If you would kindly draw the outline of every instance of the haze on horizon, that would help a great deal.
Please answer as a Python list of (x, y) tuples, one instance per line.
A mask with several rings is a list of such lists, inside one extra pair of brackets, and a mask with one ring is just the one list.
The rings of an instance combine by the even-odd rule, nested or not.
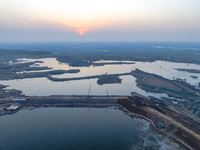
[(125, 41), (125, 40), (132, 41), (185, 41), (200, 42), (200, 0), (116, 0), (72, 0), (74, 1), (66, 0), (0, 0), (0, 42), (36, 42), (59, 41)]

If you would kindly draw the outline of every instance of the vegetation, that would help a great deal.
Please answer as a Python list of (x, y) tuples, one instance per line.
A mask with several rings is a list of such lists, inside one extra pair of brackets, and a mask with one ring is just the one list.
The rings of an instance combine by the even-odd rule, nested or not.
[[(187, 83), (183, 81), (173, 80), (169, 80), (157, 75), (144, 72), (138, 69), (132, 72), (132, 74), (135, 78), (136, 77), (137, 86), (144, 90), (148, 92), (161, 93), (165, 93), (169, 95), (170, 96), (186, 99), (194, 100), (198, 100), (200, 98), (200, 91), (196, 89)], [(197, 94), (198, 92), (199, 94)]]
[(106, 84), (121, 83), (122, 79), (121, 79), (116, 75), (103, 75), (99, 76), (99, 77), (97, 81), (98, 84), (101, 85)]
[(97, 75), (91, 76), (79, 77), (65, 78), (57, 78), (53, 77), (50, 75), (47, 76), (48, 79), (55, 82), (61, 82), (65, 81), (78, 80), (90, 79), (101, 78), (103, 77), (101, 76), (107, 76), (102, 78), (104, 79), (106, 80), (102, 80), (101, 79), (102, 83), (105, 82), (110, 82), (105, 79), (107, 79), (106, 77), (108, 77), (111, 81), (112, 79), (114, 84), (114, 80), (116, 83), (116, 80), (119, 80), (118, 77), (119, 76), (131, 75), (131, 73), (122, 73), (120, 74), (115, 74), (103, 75)]
[(3, 64), (8, 64), (9, 60), (10, 61), (16, 62), (17, 59), (22, 58), (32, 58), (32, 59), (48, 57), (52, 57), (52, 52), (38, 51), (22, 50), (6, 50), (0, 49), (0, 63)]
[(175, 70), (188, 72), (191, 73), (200, 73), (200, 70), (196, 69), (182, 69), (178, 68), (180, 69), (176, 68), (175, 69)]
[(1, 84), (0, 85), (0, 98), (14, 97), (14, 96), (18, 97), (23, 96), (22, 93), (22, 91), (14, 89), (6, 89), (4, 88), (9, 87)]
[(192, 76), (191, 74), (191, 78), (196, 79), (198, 79), (198, 76)]
[[(121, 60), (128, 61), (126, 60), (141, 61), (148, 61), (150, 62), (158, 60), (176, 62), (191, 63), (200, 64), (200, 53), (199, 46), (200, 48), (200, 43), (191, 43), (181, 42), (177, 43), (173, 42), (71, 42), (63, 43), (31, 43), (17, 44), (13, 43), (5, 44), (1, 44), (0, 48), (8, 49), (10, 50), (7, 54), (7, 50), (1, 50), (0, 52), (4, 58), (0, 60), (7, 59), (7, 57), (17, 58), (15, 57), (25, 58), (29, 58), (32, 54), (31, 58), (42, 57), (55, 57), (61, 62), (68, 63), (73, 66), (86, 66), (90, 65), (93, 61), (102, 60), (102, 59), (107, 60)], [(11, 49), (24, 49), (19, 51)], [(27, 49), (31, 50), (33, 51), (27, 51)]]

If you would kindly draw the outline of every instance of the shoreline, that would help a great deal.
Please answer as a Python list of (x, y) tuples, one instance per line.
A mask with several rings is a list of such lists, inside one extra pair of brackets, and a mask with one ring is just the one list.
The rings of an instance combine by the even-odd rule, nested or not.
[[(145, 113), (145, 114), (142, 113), (147, 112), (147, 108), (152, 109), (151, 105), (147, 106), (147, 103), (142, 106), (135, 106), (134, 101), (134, 95), (131, 100), (130, 98), (132, 97), (126, 96), (111, 96), (108, 98), (107, 96), (103, 96), (95, 95), (97, 96), (73, 95), (58, 95), (56, 96), (50, 96), (44, 97), (46, 96), (38, 97), (40, 96), (28, 97), (29, 96), (23, 97), (15, 97), (21, 99), (27, 99), (24, 101), (12, 101), (13, 98), (0, 99), (0, 116), (7, 115), (15, 114), (21, 110), (28, 110), (26, 109), (32, 110), (36, 108), (46, 108), (55, 107), (84, 108), (103, 108), (116, 107), (131, 117), (138, 117), (144, 119), (150, 123), (153, 129), (157, 132), (171, 136), (175, 140), (182, 145), (188, 149), (193, 150), (193, 149), (188, 142), (191, 143), (188, 141), (184, 141), (187, 139), (182, 139), (182, 135), (175, 135), (170, 132), (170, 131), (166, 130), (166, 131), (158, 129), (156, 125), (157, 123), (157, 119), (164, 121), (168, 124), (169, 120), (168, 121), (160, 116), (155, 120), (155, 116), (152, 112), (148, 112), (149, 116)], [(15, 110), (7, 110), (7, 109), (12, 103), (18, 103), (20, 107)], [(164, 114), (172, 119), (173, 119), (174, 116), (170, 116), (169, 114)], [(154, 109), (160, 113), (164, 110), (161, 111)], [(130, 104), (128, 105), (126, 104), (127, 100)], [(188, 127), (183, 124), (183, 127), (187, 128)], [(181, 127), (176, 126), (177, 130)], [(193, 137), (190, 134), (191, 138)], [(145, 99), (144, 96), (143, 99)]]
[[(0, 114), (0, 116), (9, 115), (11, 115), (17, 113), (22, 110), (33, 110), (37, 108), (112, 108), (117, 109), (123, 112), (127, 115), (132, 118), (141, 119), (146, 121), (151, 125), (147, 128), (151, 128), (154, 131), (158, 132), (158, 134), (162, 134), (169, 135), (173, 139), (175, 143), (178, 142), (181, 147), (187, 148), (191, 150), (195, 150), (192, 148), (184, 142), (178, 139), (172, 135), (166, 132), (160, 131), (162, 130), (157, 129), (153, 121), (146, 117), (142, 115), (130, 112), (130, 111), (121, 105), (117, 103), (117, 101), (113, 99), (114, 100), (106, 100), (101, 101), (101, 102), (97, 100), (89, 103), (86, 101), (88, 103), (85, 103), (85, 101), (81, 103), (79, 102), (73, 102), (75, 103), (70, 102), (66, 103), (62, 102), (56, 102), (52, 104), (51, 103), (50, 101), (47, 101), (43, 103), (33, 102), (27, 106), (25, 102), (19, 104), (21, 105), (18, 110), (12, 111), (10, 111), (4, 114)], [(6, 104), (3, 106), (7, 106)]]
[(160, 133), (158, 134), (163, 134), (168, 135), (173, 138), (173, 140), (177, 141), (177, 142), (185, 148), (190, 150), (194, 150), (192, 147), (182, 140), (177, 138), (177, 137), (167, 132), (161, 130), (157, 128), (154, 122), (152, 122), (154, 121), (142, 115), (135, 113), (131, 112), (127, 109), (124, 107), (120, 108), (122, 109), (118, 109), (121, 110), (131, 117), (134, 117), (143, 119), (150, 123), (150, 124), (152, 128), (152, 129), (158, 132)]
[[(109, 98), (108, 98), (105, 96), (89, 96), (81, 95), (77, 96), (71, 95), (64, 96), (66, 95), (58, 95), (54, 96), (29, 96), (19, 97), (5, 98), (1, 98), (0, 101), (0, 116), (8, 114), (12, 114), (17, 112), (21, 110), (21, 109), (25, 109), (43, 107), (105, 107), (114, 106), (118, 106), (120, 105), (115, 102), (120, 98), (124, 98), (127, 96), (113, 96)], [(8, 110), (7, 108), (13, 104), (18, 104), (19, 106), (17, 109), (13, 110)]]

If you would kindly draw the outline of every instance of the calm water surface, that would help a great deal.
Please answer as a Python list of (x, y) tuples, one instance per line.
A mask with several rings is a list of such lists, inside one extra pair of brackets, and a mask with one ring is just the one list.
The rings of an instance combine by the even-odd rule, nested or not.
[(134, 145), (138, 145), (141, 141), (141, 134), (140, 127), (135, 123), (133, 119), (126, 115), (121, 111), (115, 109), (83, 108), (39, 108), (41, 109), (30, 110), (24, 110), (12, 115), (1, 116), (0, 119), (1, 128), (0, 129), (0, 150), (43, 150), (41, 149), (49, 150), (53, 150), (57, 149), (62, 150), (100, 150), (104, 149), (115, 150), (126, 150), (130, 149)]
[[(140, 89), (136, 86), (135, 77), (128, 75), (130, 76), (121, 76), (122, 84), (113, 84), (97, 85), (97, 79), (83, 80), (70, 81), (62, 82), (53, 82), (45, 78), (37, 78), (17, 80), (3, 81), (0, 82), (2, 84), (9, 85), (11, 86), (7, 88), (13, 88), (18, 89), (23, 91), (23, 93), (29, 96), (38, 95), (38, 96), (59, 95), (72, 95), (70, 94), (79, 95), (87, 95), (89, 88), (90, 84), (92, 84), (91, 95), (106, 95), (106, 91), (107, 89), (110, 95), (130, 95), (131, 92), (136, 92), (145, 96), (153, 96), (158, 98), (163, 97), (167, 97), (167, 94), (149, 93), (144, 91)], [(189, 73), (175, 70), (174, 68), (199, 69), (200, 65), (192, 64), (180, 63), (176, 63), (161, 61), (156, 61), (151, 63), (149, 62), (135, 62), (135, 64), (108, 65), (100, 66), (78, 67), (72, 67), (67, 64), (60, 63), (54, 58), (46, 58), (42, 59), (22, 59), (22, 61), (37, 61), (35, 60), (43, 61), (43, 63), (38, 63), (39, 66), (47, 66), (53, 68), (50, 70), (55, 70), (60, 69), (64, 70), (75, 69), (80, 69), (80, 72), (72, 74), (67, 73), (62, 75), (53, 76), (59, 78), (82, 77), (94, 75), (99, 75), (107, 73), (110, 74), (120, 73), (124, 73), (129, 72), (137, 68), (142, 70), (146, 72), (152, 73), (165, 77), (163, 78), (172, 79), (178, 78), (185, 79), (189, 83), (193, 85), (197, 85), (200, 78), (200, 74)], [(198, 77), (198, 79), (191, 78), (191, 75), (194, 75)], [(99, 61), (102, 62), (112, 62), (110, 61)]]

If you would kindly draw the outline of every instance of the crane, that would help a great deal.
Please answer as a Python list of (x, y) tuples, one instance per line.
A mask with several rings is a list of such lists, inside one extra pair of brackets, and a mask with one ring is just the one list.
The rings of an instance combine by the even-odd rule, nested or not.
[(109, 93), (108, 95), (108, 90), (106, 90), (107, 96), (107, 98), (110, 98)]
[(88, 94), (88, 98), (90, 96), (91, 90), (91, 85), (93, 84), (90, 84)]

